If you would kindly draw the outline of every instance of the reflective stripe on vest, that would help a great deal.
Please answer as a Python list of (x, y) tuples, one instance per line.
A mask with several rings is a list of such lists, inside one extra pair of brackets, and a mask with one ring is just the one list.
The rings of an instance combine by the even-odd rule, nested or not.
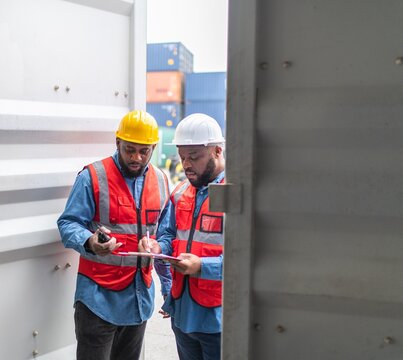
[[(211, 212), (208, 210), (209, 202), (208, 196), (202, 205), (196, 221), (193, 221), (195, 208), (196, 190), (186, 179), (172, 192), (171, 199), (174, 203), (177, 228), (176, 239), (172, 241), (173, 252), (173, 256), (177, 256), (181, 253), (188, 252), (190, 246), (190, 252), (200, 257), (217, 257), (222, 255), (223, 246), (224, 214), (217, 212)], [(185, 276), (171, 268), (173, 275), (173, 280), (171, 292), (174, 299), (178, 299), (182, 295), (184, 288), (184, 283), (188, 278), (189, 292), (192, 299), (200, 305), (206, 307), (214, 307), (221, 306), (222, 302), (222, 282), (219, 280), (209, 280), (200, 278), (200, 276)]]
[(124, 266), (130, 267), (137, 266), (140, 258), (141, 267), (149, 267), (149, 262), (147, 257), (128, 256), (111, 254), (104, 256), (98, 256), (94, 254), (88, 253), (81, 256), (88, 260), (90, 260), (99, 264), (105, 264), (126, 267)]
[(106, 288), (113, 290), (122, 290), (131, 284), (135, 276), (138, 267), (140, 266), (143, 280), (147, 287), (151, 287), (152, 279), (151, 275), (152, 265), (152, 260), (145, 257), (122, 256), (116, 253), (122, 251), (138, 251), (138, 236), (146, 234), (147, 229), (151, 236), (155, 235), (160, 215), (169, 200), (169, 194), (167, 178), (161, 171), (150, 164), (144, 179), (143, 188), (140, 205), (140, 215), (141, 227), (138, 223), (138, 210), (134, 199), (124, 179), (111, 156), (88, 166), (92, 182), (96, 211), (91, 227), (94, 232), (99, 225), (104, 225), (111, 230), (111, 236), (123, 244), (116, 252), (106, 256), (99, 256), (88, 253), (80, 257), (79, 272)]

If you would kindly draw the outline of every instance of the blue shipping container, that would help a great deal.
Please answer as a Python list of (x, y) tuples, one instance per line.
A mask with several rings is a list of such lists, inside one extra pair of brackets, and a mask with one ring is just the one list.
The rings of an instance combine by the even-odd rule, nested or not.
[(159, 126), (168, 127), (176, 127), (177, 123), (182, 119), (183, 110), (182, 112), (182, 104), (176, 103), (147, 103), (146, 108), (147, 112), (151, 114), (156, 120)]
[(197, 73), (187, 74), (185, 80), (185, 100), (194, 101), (226, 101), (226, 72), (207, 72), (205, 73)]
[(214, 118), (219, 124), (223, 131), (225, 131), (226, 115), (226, 101), (194, 101), (190, 102), (185, 102), (185, 116), (195, 113), (203, 113), (208, 115)]
[(180, 71), (185, 73), (189, 73), (193, 71), (193, 55), (180, 41), (175, 43), (165, 43), (147, 44), (147, 71)]

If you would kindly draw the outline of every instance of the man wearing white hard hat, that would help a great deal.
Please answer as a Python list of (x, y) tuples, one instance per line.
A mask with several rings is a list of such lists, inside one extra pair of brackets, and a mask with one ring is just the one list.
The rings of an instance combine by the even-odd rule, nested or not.
[(171, 200), (174, 206), (170, 222), (163, 236), (149, 244), (143, 243), (144, 250), (171, 255), (180, 259), (171, 261), (173, 279), (172, 288), (162, 308), (172, 317), (172, 327), (175, 334), (178, 353), (181, 360), (215, 360), (220, 358), (222, 301), (222, 277), (224, 213), (209, 211), (208, 184), (213, 183), (222, 183), (224, 179), (224, 147), (225, 141), (218, 123), (212, 118), (204, 114), (192, 114), (185, 118), (178, 124), (172, 144), (177, 146), (179, 155), (187, 178), (177, 186), (171, 195)]

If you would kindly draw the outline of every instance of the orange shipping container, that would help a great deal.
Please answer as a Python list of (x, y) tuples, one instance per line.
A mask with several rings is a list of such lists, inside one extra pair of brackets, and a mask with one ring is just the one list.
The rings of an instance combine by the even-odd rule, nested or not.
[(179, 72), (147, 72), (147, 102), (182, 102), (183, 86), (183, 73)]

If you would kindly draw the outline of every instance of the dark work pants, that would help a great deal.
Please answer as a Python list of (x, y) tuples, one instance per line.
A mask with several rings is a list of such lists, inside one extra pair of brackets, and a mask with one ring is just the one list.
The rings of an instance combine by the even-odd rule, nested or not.
[(77, 346), (77, 360), (138, 360), (140, 356), (144, 334), (146, 326), (146, 322), (139, 325), (127, 326), (117, 326), (107, 322), (97, 316), (93, 313), (81, 302), (76, 302), (74, 315), (76, 332)]
[(172, 318), (171, 324), (176, 340), (177, 349), (180, 360), (220, 360), (221, 342), (221, 333), (201, 333), (197, 332), (193, 333), (185, 333), (175, 326)]

